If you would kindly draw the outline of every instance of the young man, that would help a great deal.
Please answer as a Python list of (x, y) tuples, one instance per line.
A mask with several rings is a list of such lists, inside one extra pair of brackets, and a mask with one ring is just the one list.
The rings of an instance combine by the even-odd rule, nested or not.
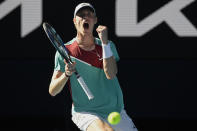
[[(87, 3), (80, 3), (75, 9), (73, 21), (77, 31), (76, 37), (64, 45), (68, 48), (70, 54), (73, 61), (76, 61), (72, 64), (67, 64), (57, 51), (55, 58), (55, 67), (49, 89), (49, 93), (54, 96), (60, 92), (64, 87), (66, 83), (71, 87), (72, 97), (73, 102), (72, 111), (72, 119), (74, 123), (78, 126), (78, 128), (84, 131), (137, 131), (130, 117), (126, 113), (124, 109), (123, 98), (122, 92), (117, 78), (116, 76), (117, 72), (117, 67), (116, 63), (119, 59), (119, 57), (113, 42), (108, 40), (108, 31), (106, 26), (99, 25), (96, 30), (98, 33), (99, 38), (94, 38), (93, 33), (94, 26), (97, 22), (97, 19), (95, 9), (91, 4)], [(83, 78), (89, 88), (94, 95), (94, 99), (90, 100), (88, 98), (77, 81), (76, 76), (72, 75), (75, 70), (76, 67), (78, 71)], [(115, 125), (111, 125), (107, 122), (107, 118), (110, 113), (115, 111), (119, 112), (122, 118), (119, 124)]]

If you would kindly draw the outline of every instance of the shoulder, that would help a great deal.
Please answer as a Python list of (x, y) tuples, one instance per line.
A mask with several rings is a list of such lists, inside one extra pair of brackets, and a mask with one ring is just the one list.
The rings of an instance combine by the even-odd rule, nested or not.
[[(74, 42), (75, 42), (76, 38), (73, 38), (73, 39), (63, 44), (67, 47), (67, 48), (70, 52), (70, 47), (71, 49)], [(63, 60), (63, 58), (59, 53), (57, 50), (55, 56), (56, 59), (60, 59)]]
[(74, 52), (76, 51), (78, 46), (76, 40), (76, 38), (73, 38), (73, 39), (69, 41), (66, 43), (65, 44), (66, 47), (69, 52), (69, 53)]

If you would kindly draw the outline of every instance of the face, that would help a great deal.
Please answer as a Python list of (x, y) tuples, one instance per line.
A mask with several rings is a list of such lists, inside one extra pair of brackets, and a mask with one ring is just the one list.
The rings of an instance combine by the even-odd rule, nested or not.
[(86, 8), (87, 9), (82, 9), (77, 12), (76, 16), (73, 20), (74, 23), (77, 30), (77, 32), (82, 33), (80, 34), (92, 33), (93, 31), (94, 26), (97, 22), (97, 19), (95, 15), (90, 9)]

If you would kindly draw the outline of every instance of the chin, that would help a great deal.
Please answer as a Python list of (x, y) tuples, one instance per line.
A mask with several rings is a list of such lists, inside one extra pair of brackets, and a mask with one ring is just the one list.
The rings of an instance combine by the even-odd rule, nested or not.
[(83, 32), (84, 34), (88, 34), (93, 33), (89, 30), (84, 30)]

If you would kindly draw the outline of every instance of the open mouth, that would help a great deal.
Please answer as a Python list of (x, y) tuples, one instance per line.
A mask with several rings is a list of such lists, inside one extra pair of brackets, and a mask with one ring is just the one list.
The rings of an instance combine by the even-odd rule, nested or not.
[(83, 25), (84, 29), (88, 29), (89, 28), (89, 24), (88, 23), (84, 23)]

